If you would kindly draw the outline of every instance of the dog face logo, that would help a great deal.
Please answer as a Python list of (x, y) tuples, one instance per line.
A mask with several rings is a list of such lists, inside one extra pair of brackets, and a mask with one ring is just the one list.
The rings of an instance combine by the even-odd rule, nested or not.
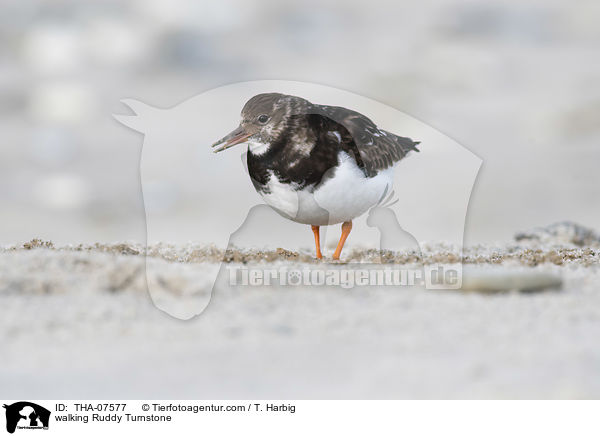
[(45, 408), (34, 403), (23, 401), (3, 406), (6, 410), (6, 428), (9, 433), (14, 433), (17, 428), (22, 429), (48, 429), (50, 416), (51, 412)]

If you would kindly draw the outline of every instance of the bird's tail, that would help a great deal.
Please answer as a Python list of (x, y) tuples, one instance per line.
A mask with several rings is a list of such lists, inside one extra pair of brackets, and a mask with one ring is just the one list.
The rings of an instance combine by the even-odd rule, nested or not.
[(411, 151), (413, 151), (420, 152), (420, 151), (417, 147), (420, 143), (420, 141), (413, 141), (411, 138), (398, 136), (396, 135), (398, 145), (400, 147), (404, 154), (406, 154)]

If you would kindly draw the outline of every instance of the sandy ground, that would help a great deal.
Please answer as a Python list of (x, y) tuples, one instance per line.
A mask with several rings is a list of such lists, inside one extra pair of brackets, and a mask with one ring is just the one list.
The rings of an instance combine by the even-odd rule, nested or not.
[[(560, 289), (540, 289), (536, 292), (479, 292), (476, 285), (468, 291), (436, 291), (413, 287), (279, 287), (275, 286), (229, 287), (218, 281), (206, 312), (188, 322), (172, 318), (153, 305), (147, 291), (142, 247), (135, 244), (122, 244), (56, 247), (40, 240), (0, 250), (0, 281), (1, 341), (0, 386), (5, 397), (34, 398), (589, 398), (600, 397), (600, 350), (597, 339), (600, 335), (599, 247), (589, 246), (514, 243), (496, 247), (474, 246), (465, 250), (465, 275), (505, 277), (516, 273), (558, 278), (562, 283)], [(196, 292), (210, 294), (212, 285), (203, 274), (224, 254), (213, 248), (163, 245), (148, 247), (149, 260), (171, 298), (184, 298), (181, 281), (197, 283)], [(224, 265), (315, 266), (309, 258), (294, 252), (255, 253), (232, 250)], [(383, 253), (379, 261), (411, 264), (414, 260), (406, 253)], [(347, 256), (362, 262), (374, 253), (356, 250)]]
[[(215, 287), (206, 277), (224, 256), (229, 266), (266, 265), (314, 268), (309, 251), (224, 252), (205, 246), (166, 244), (149, 247), (150, 281), (163, 287), (160, 301), (173, 303), (214, 296), (205, 313), (189, 321), (176, 320), (155, 307), (146, 287), (144, 247), (128, 243), (63, 246), (70, 242), (146, 240), (146, 206), (155, 204), (168, 229), (176, 229), (183, 239), (215, 241), (213, 226), (199, 226), (194, 214), (203, 213), (206, 187), (219, 199), (239, 197), (251, 183), (239, 184), (215, 164), (205, 168), (218, 182), (175, 184), (173, 178), (182, 172), (182, 164), (155, 159), (156, 179), (141, 188), (140, 159), (145, 138), (115, 121), (110, 115), (131, 113), (120, 101), (130, 97), (166, 109), (223, 84), (258, 79), (290, 79), (330, 86), (368, 97), (402, 111), (452, 138), (484, 160), (470, 203), (465, 239), (468, 244), (510, 240), (514, 230), (567, 218), (589, 225), (600, 223), (600, 146), (600, 82), (598, 2), (499, 1), (478, 2), (451, 0), (388, 2), (319, 2), (319, 8), (294, 2), (217, 2), (206, 10), (204, 3), (188, 1), (87, 2), (63, 0), (59, 11), (44, 0), (26, 2), (7, 2), (0, 17), (3, 55), (0, 59), (0, 186), (0, 244), (21, 243), (0, 249), (0, 390), (6, 398), (241, 398), (587, 398), (600, 396), (598, 238), (585, 232), (561, 239), (545, 232), (505, 244), (471, 247), (464, 253), (466, 265), (496, 282), (534, 272), (563, 280), (561, 289), (542, 288), (537, 292), (485, 292), (472, 280), (470, 292), (425, 290), (417, 288)], [(410, 252), (345, 251), (345, 259), (354, 262), (456, 262), (456, 252), (435, 247), (422, 258)], [(235, 106), (231, 118), (196, 120), (210, 144), (235, 126), (240, 107)], [(222, 201), (218, 216), (228, 216), (241, 208), (237, 201)], [(35, 236), (55, 241), (22, 244)], [(288, 233), (280, 239), (294, 248)], [(178, 242), (170, 235), (156, 239)]]

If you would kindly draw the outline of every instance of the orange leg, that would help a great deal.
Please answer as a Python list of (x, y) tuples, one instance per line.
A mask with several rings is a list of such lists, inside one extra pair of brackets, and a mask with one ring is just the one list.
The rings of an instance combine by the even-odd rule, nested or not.
[(322, 254), (320, 248), (320, 239), (319, 226), (313, 226), (315, 225), (311, 226), (311, 227), (314, 234), (316, 250), (316, 255), (317, 259), (322, 259)]
[(339, 260), (340, 255), (345, 242), (352, 228), (352, 223), (353, 222), (349, 221), (348, 222), (344, 222), (342, 225), (342, 233), (339, 242), (333, 256), (334, 261), (335, 260)]

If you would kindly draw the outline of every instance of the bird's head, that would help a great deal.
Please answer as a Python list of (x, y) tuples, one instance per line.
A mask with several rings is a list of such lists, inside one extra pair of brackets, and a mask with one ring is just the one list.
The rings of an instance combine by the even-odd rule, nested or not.
[(293, 124), (294, 116), (306, 111), (309, 102), (301, 98), (277, 93), (266, 93), (256, 95), (246, 102), (242, 110), (240, 125), (230, 133), (212, 145), (215, 153), (225, 150), (237, 144), (248, 143), (250, 153), (260, 155), (267, 152), (271, 144), (275, 143), (282, 135), (287, 127)]

